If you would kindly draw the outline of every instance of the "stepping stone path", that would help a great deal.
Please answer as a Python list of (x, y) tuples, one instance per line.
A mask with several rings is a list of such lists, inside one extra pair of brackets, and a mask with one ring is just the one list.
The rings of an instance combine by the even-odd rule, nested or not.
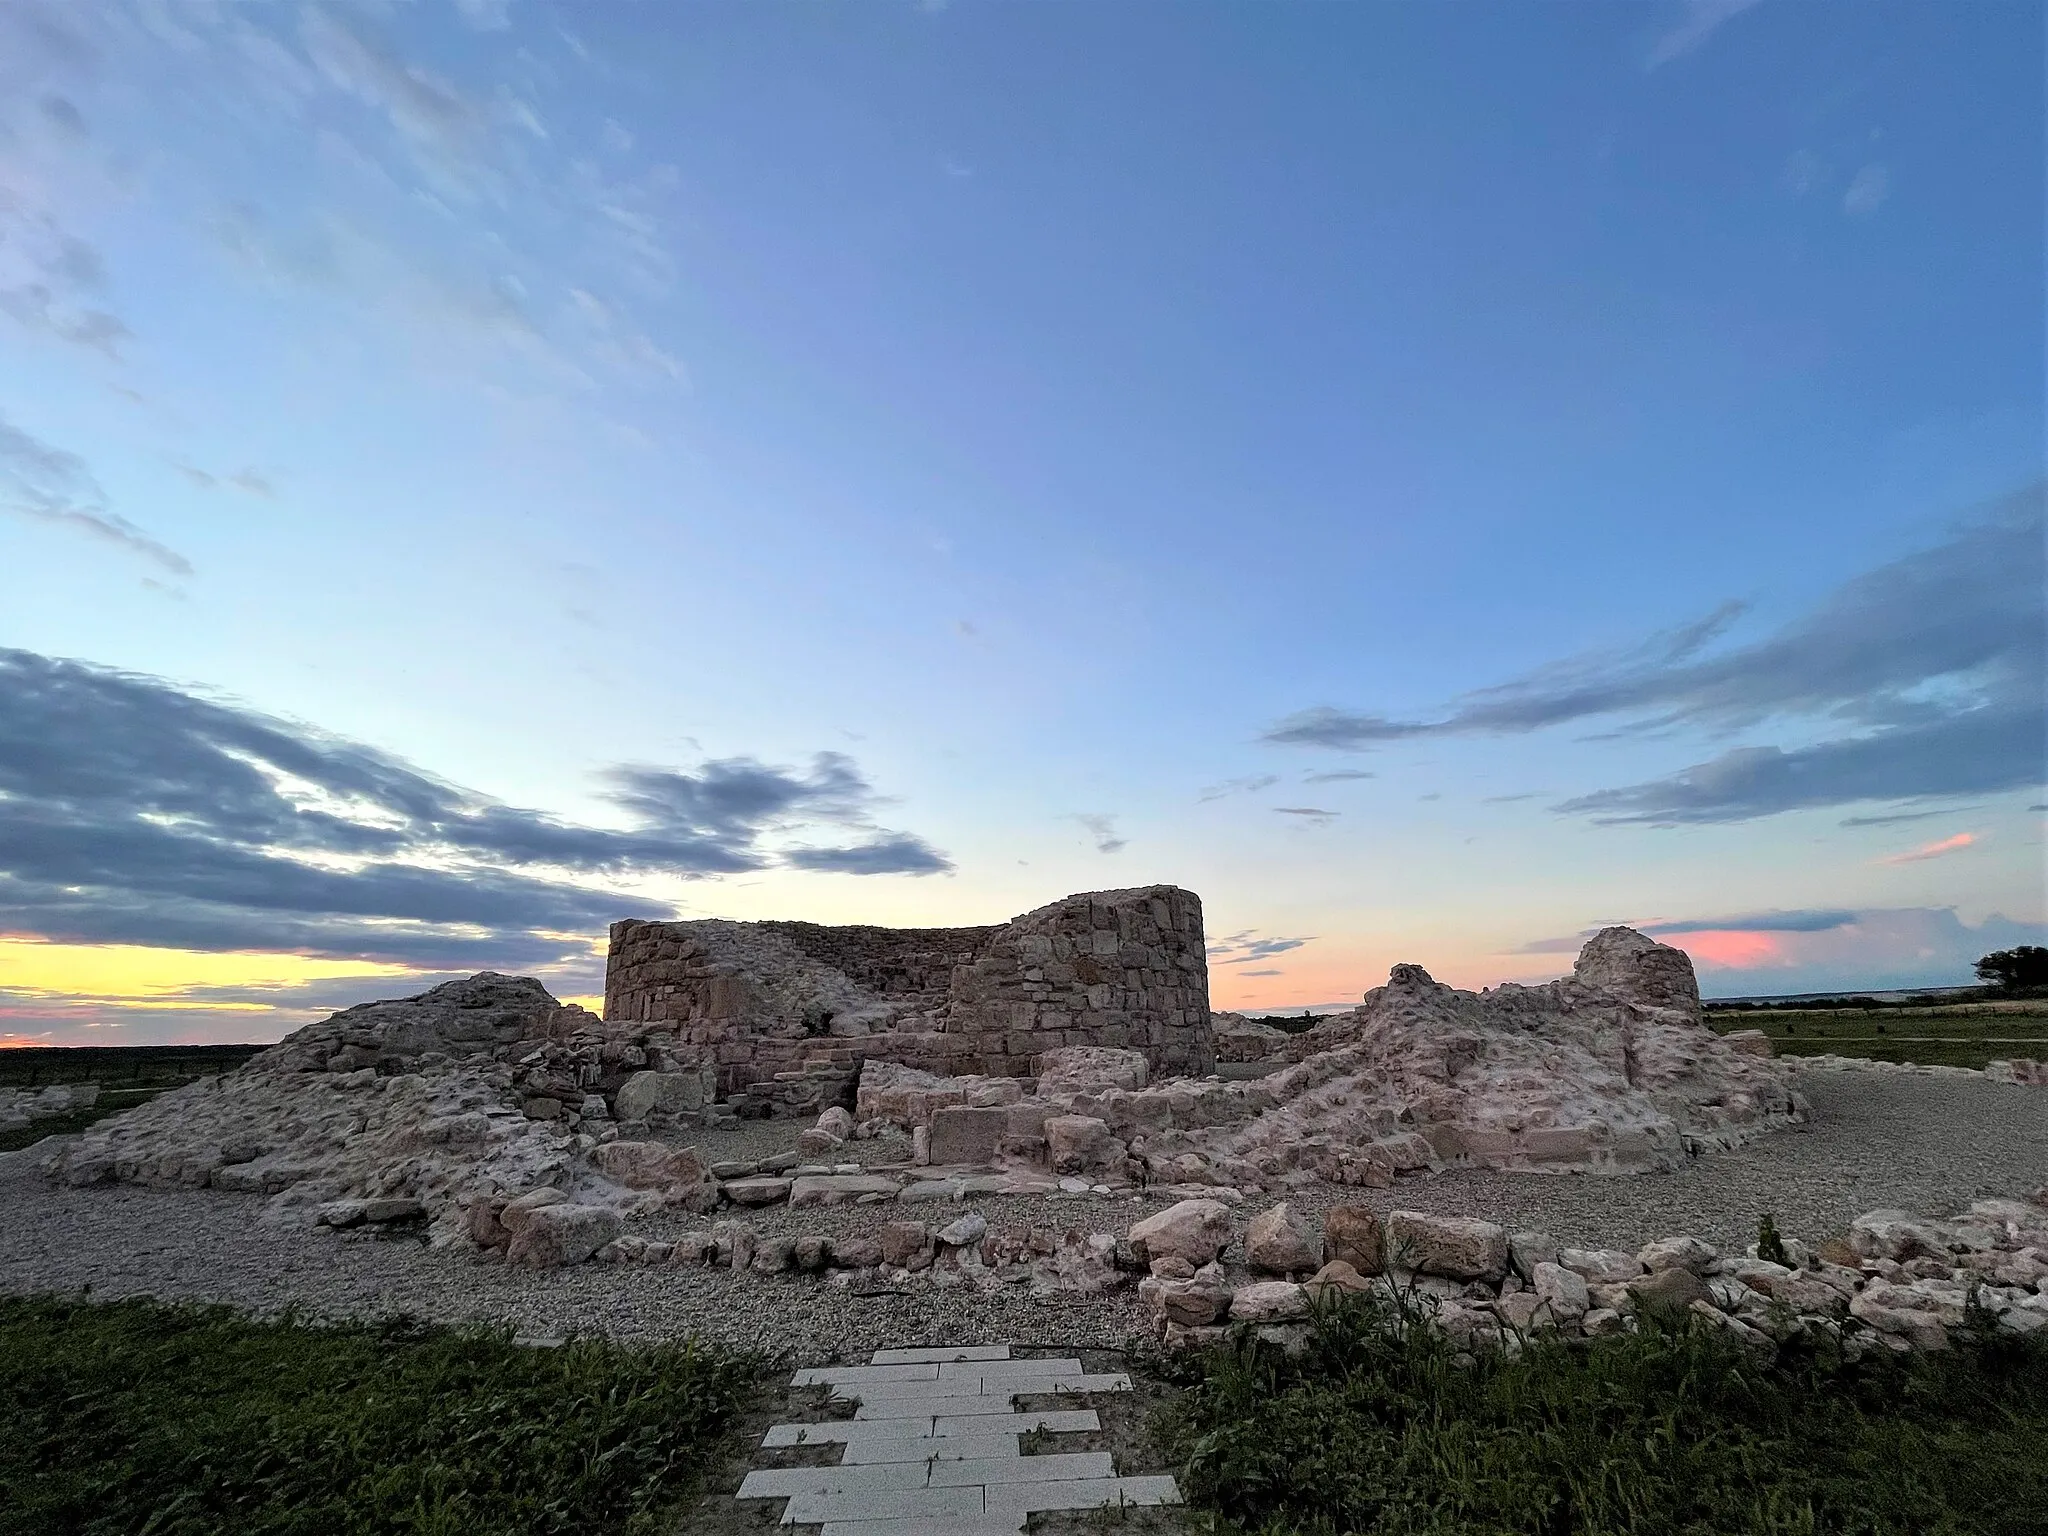
[(737, 1497), (787, 1499), (782, 1525), (822, 1524), (822, 1536), (965, 1536), (1022, 1532), (1032, 1512), (1180, 1503), (1172, 1476), (1117, 1476), (1109, 1452), (1022, 1454), (1018, 1437), (1027, 1431), (1074, 1432), (1100, 1429), (1094, 1409), (1018, 1412), (1012, 1404), (1017, 1395), (1130, 1390), (1127, 1374), (1086, 1374), (1079, 1358), (1011, 1359), (1008, 1345), (881, 1350), (864, 1366), (801, 1370), (792, 1386), (828, 1386), (834, 1399), (858, 1403), (853, 1420), (773, 1425), (763, 1442), (764, 1449), (833, 1443), (844, 1447), (837, 1466), (755, 1470), (746, 1475)]

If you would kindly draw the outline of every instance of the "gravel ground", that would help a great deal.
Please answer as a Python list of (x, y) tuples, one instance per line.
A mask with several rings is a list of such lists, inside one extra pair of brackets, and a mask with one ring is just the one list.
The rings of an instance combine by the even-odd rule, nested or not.
[[(1040, 1301), (1006, 1291), (993, 1296), (915, 1284), (903, 1294), (859, 1295), (808, 1279), (677, 1268), (592, 1265), (540, 1275), (428, 1250), (419, 1242), (262, 1225), (260, 1199), (212, 1192), (53, 1187), (17, 1157), (0, 1159), (0, 1290), (16, 1293), (89, 1287), (101, 1297), (138, 1294), (218, 1300), (266, 1310), (293, 1304), (321, 1313), (403, 1311), (438, 1319), (500, 1321), (536, 1338), (593, 1330), (626, 1337), (703, 1336), (708, 1342), (786, 1352), (801, 1364), (860, 1355), (887, 1346), (997, 1340), (1075, 1347), (1117, 1347), (1139, 1326), (1134, 1295)], [(1395, 1190), (1351, 1191), (1310, 1185), (1291, 1197), (1297, 1211), (1316, 1215), (1336, 1202), (1468, 1214), (1547, 1231), (1570, 1245), (1628, 1247), (1684, 1231), (1724, 1247), (1740, 1247), (1769, 1210), (1787, 1235), (1825, 1237), (1861, 1211), (1885, 1205), (1945, 1215), (1981, 1195), (2024, 1193), (2048, 1184), (2048, 1092), (1970, 1080), (1808, 1071), (1797, 1080), (1817, 1111), (1814, 1126), (1703, 1159), (1678, 1174), (1611, 1178), (1459, 1172), (1403, 1180)], [(1036, 1224), (1120, 1232), (1161, 1200), (1008, 1197), (975, 1202), (997, 1226)], [(879, 1217), (951, 1218), (955, 1205), (790, 1210), (779, 1206), (742, 1214), (763, 1235), (868, 1230)], [(706, 1159), (755, 1158), (792, 1146), (801, 1124), (755, 1121), (703, 1139)], [(634, 1229), (665, 1237), (705, 1222), (672, 1213)]]

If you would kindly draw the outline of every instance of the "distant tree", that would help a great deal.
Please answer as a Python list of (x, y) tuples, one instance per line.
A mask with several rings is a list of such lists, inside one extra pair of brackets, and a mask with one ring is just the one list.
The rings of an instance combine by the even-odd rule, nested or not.
[(1987, 954), (1976, 962), (1975, 971), (1979, 979), (2002, 990), (2015, 991), (2048, 986), (2048, 946), (2024, 945)]

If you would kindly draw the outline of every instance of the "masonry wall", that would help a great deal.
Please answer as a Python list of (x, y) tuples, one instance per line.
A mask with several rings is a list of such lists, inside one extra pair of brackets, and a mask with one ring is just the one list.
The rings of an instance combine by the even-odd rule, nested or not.
[[(1035, 1057), (1064, 1045), (1116, 1045), (1142, 1051), (1157, 1075), (1206, 1074), (1214, 1069), (1201, 903), (1193, 893), (1169, 886), (1073, 895), (1003, 925), (953, 929), (896, 929), (789, 922), (742, 924), (620, 922), (612, 927), (606, 986), (606, 1018), (665, 1028), (693, 1058), (717, 1066), (722, 1092), (759, 1091), (799, 1109), (826, 1097), (869, 1056), (948, 1074), (1035, 1076)], [(888, 1005), (878, 1027), (824, 1022), (835, 974)], [(790, 951), (803, 957), (792, 972)]]

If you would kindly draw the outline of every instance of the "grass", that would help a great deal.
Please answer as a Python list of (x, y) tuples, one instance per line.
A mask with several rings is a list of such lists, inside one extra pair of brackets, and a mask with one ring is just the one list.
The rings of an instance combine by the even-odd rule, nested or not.
[(1719, 1032), (1752, 1028), (1764, 1030), (1780, 1055), (1794, 1056), (1830, 1053), (1883, 1060), (1982, 1068), (1988, 1060), (2019, 1056), (2048, 1057), (2048, 999), (1907, 1006), (1836, 1007), (1824, 1009), (1754, 1009), (1709, 1011), (1708, 1023)]
[(1900, 1358), (1879, 1350), (1854, 1363), (1829, 1347), (1789, 1349), (1771, 1366), (1699, 1322), (1586, 1341), (1539, 1335), (1514, 1357), (1488, 1351), (1459, 1364), (1456, 1345), (1429, 1328), (1392, 1329), (1388, 1302), (1359, 1297), (1317, 1313), (1307, 1350), (1296, 1360), (1248, 1338), (1175, 1365), (1190, 1387), (1156, 1419), (1153, 1432), (1178, 1468), (1184, 1493), (1228, 1530), (1270, 1536), (1509, 1536), (1821, 1536), (2040, 1536), (2048, 1522), (2048, 1348), (1977, 1329), (1946, 1354)]
[(0, 1536), (383, 1536), (497, 1536), (501, 1533), (651, 1533), (670, 1529), (758, 1387), (757, 1362), (682, 1345), (638, 1348), (580, 1339), (550, 1349), (515, 1345), (507, 1333), (434, 1327), (407, 1320), (324, 1326), (297, 1319), (253, 1320), (230, 1309), (37, 1297), (0, 1301)]
[(71, 1047), (23, 1047), (0, 1049), (0, 1087), (31, 1088), (60, 1083), (96, 1082), (105, 1087), (171, 1087), (201, 1076), (230, 1072), (267, 1047), (257, 1044), (219, 1044), (211, 1045)]

